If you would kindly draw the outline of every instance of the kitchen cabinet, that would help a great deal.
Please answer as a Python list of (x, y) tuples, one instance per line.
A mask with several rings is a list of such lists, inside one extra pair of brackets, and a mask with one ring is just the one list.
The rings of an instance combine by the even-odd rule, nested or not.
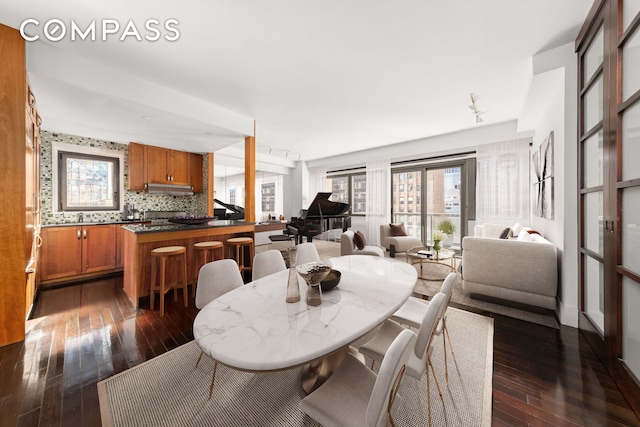
[(25, 310), (26, 316), (30, 312), (36, 293), (36, 277), (39, 251), (40, 231), (40, 158), (39, 154), (40, 148), (40, 132), (41, 120), (36, 107), (36, 99), (27, 80), (26, 94), (27, 93), (25, 108), (25, 228), (24, 241), (25, 257), (27, 264), (26, 269)]
[(191, 175), (189, 167), (190, 153), (150, 146), (147, 146), (147, 176), (148, 182), (155, 183), (167, 183), (179, 185), (190, 185)]
[(0, 99), (2, 103), (0, 110), (0, 182), (0, 199), (2, 203), (4, 220), (0, 222), (0, 274), (3, 283), (0, 289), (0, 346), (24, 340), (25, 335), (26, 317), (25, 312), (31, 307), (35, 292), (35, 265), (37, 254), (37, 229), (39, 222), (39, 204), (34, 196), (37, 191), (38, 182), (39, 150), (37, 146), (39, 139), (39, 121), (35, 107), (35, 96), (28, 90), (25, 41), (16, 29), (0, 24), (0, 55), (2, 62), (0, 69)]
[(116, 253), (117, 225), (112, 224), (96, 225), (47, 227), (42, 230), (42, 244), (41, 281), (46, 281), (87, 275), (116, 269)]
[(194, 192), (202, 192), (204, 188), (203, 187), (203, 156), (199, 154), (191, 153), (190, 156), (191, 185)]
[(146, 174), (146, 146), (138, 143), (131, 142), (128, 146), (128, 157), (127, 180), (127, 189), (130, 191), (141, 191), (145, 189), (145, 184), (147, 183)]
[(128, 173), (128, 191), (140, 191), (145, 189), (145, 184), (152, 183), (184, 185), (192, 186), (195, 192), (203, 192), (202, 175), (202, 156), (192, 153), (135, 143), (131, 142), (129, 146)]

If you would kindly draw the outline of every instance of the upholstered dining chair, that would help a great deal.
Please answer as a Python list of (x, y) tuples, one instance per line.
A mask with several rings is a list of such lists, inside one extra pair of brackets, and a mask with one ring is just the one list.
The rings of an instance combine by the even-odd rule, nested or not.
[[(444, 293), (447, 298), (446, 303), (443, 308), (443, 312), (435, 332), (435, 336), (442, 336), (443, 342), (445, 369), (445, 378), (448, 385), (447, 340), (449, 344), (449, 348), (454, 359), (454, 363), (457, 363), (449, 332), (446, 326), (446, 311), (449, 305), (452, 295), (453, 287), (457, 274), (453, 272), (447, 275), (441, 287), (440, 292)], [(416, 328), (420, 327), (421, 320), (426, 312), (428, 304), (412, 297), (407, 300), (392, 316), (391, 319), (403, 324)]]
[[(423, 317), (418, 333), (414, 335), (415, 339), (413, 348), (407, 363), (407, 374), (419, 380), (426, 371), (428, 396), (430, 396), (430, 387), (429, 371), (430, 367), (441, 399), (445, 403), (430, 358), (432, 347), (431, 343), (446, 300), (446, 295), (440, 292), (431, 300)], [(407, 330), (399, 324), (391, 320), (386, 320), (373, 338), (358, 348), (361, 353), (372, 360), (372, 369), (375, 361), (384, 361), (385, 356), (397, 336)], [(428, 407), (429, 425), (431, 425), (431, 406), (430, 397), (428, 397)]]
[(272, 249), (262, 252), (256, 253), (253, 260), (252, 280), (257, 280), (268, 275), (287, 269), (283, 256), (279, 250)]
[[(235, 261), (232, 259), (223, 259), (208, 263), (201, 267), (198, 277), (196, 292), (195, 304), (197, 308), (201, 309), (209, 303), (224, 294), (243, 285), (243, 279)], [(214, 367), (210, 389), (209, 398), (211, 398), (214, 384), (218, 361), (214, 360)], [(201, 352), (196, 363), (196, 369), (201, 359), (204, 351)]]
[(303, 243), (296, 246), (296, 257), (295, 264), (298, 265), (304, 264), (310, 262), (319, 261), (320, 259), (319, 255), (315, 246), (313, 243), (307, 242), (308, 243)]
[(407, 361), (412, 351), (415, 336), (410, 330), (405, 330), (396, 337), (389, 347), (377, 375), (349, 353), (342, 363), (326, 382), (302, 400), (299, 405), (300, 409), (324, 427), (338, 426), (345, 427), (380, 427), (390, 425), (394, 426), (393, 416), (397, 410), (396, 400), (398, 389), (407, 368)]

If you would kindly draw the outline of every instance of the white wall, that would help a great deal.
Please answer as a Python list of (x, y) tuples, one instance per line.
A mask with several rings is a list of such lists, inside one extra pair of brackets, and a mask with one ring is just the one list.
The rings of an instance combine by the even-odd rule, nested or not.
[(525, 105), (518, 121), (518, 129), (534, 131), (532, 151), (537, 150), (550, 132), (554, 131), (554, 216), (552, 220), (532, 216), (531, 227), (539, 231), (557, 246), (559, 254), (559, 275), (558, 310), (561, 323), (574, 327), (578, 326), (578, 235), (577, 220), (578, 216), (577, 201), (577, 95), (576, 91), (577, 61), (572, 42), (560, 47), (535, 55), (532, 63), (534, 76)]
[(529, 131), (518, 131), (517, 122), (514, 120), (493, 125), (479, 125), (475, 128), (458, 132), (410, 141), (390, 144), (386, 146), (342, 155), (308, 161), (308, 167), (324, 167), (329, 171), (336, 169), (355, 167), (364, 167), (367, 162), (371, 161), (388, 159), (392, 162), (458, 153), (475, 149), (475, 146), (520, 138), (530, 137), (534, 134)]

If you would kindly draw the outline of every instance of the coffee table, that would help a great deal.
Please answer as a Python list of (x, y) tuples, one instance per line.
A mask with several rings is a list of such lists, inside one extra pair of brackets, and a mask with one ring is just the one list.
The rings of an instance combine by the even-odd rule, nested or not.
[(444, 248), (437, 252), (423, 246), (417, 246), (406, 251), (406, 258), (408, 263), (413, 264), (419, 263), (420, 267), (418, 275), (419, 279), (433, 281), (444, 280), (444, 277), (440, 277), (424, 276), (424, 264), (435, 264), (445, 266), (455, 273), (455, 251)]

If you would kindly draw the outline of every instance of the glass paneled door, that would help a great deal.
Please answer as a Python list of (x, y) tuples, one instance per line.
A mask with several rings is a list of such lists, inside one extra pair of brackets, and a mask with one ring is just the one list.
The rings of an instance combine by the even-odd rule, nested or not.
[(612, 376), (636, 412), (640, 413), (640, 311), (640, 230), (640, 168), (637, 163), (640, 153), (640, 2), (636, 0), (605, 0), (586, 24), (578, 41), (579, 72), (580, 216), (580, 311), (579, 326), (607, 367)]
[(450, 247), (455, 250), (460, 250), (463, 218), (463, 209), (464, 203), (462, 199), (463, 165), (447, 165), (399, 171), (395, 171), (392, 175), (392, 199), (393, 219), (394, 223), (404, 223), (407, 234), (419, 238), (427, 246), (432, 244), (434, 235), (442, 221), (449, 220), (453, 225), (456, 231), (446, 237), (443, 243), (445, 247)]

